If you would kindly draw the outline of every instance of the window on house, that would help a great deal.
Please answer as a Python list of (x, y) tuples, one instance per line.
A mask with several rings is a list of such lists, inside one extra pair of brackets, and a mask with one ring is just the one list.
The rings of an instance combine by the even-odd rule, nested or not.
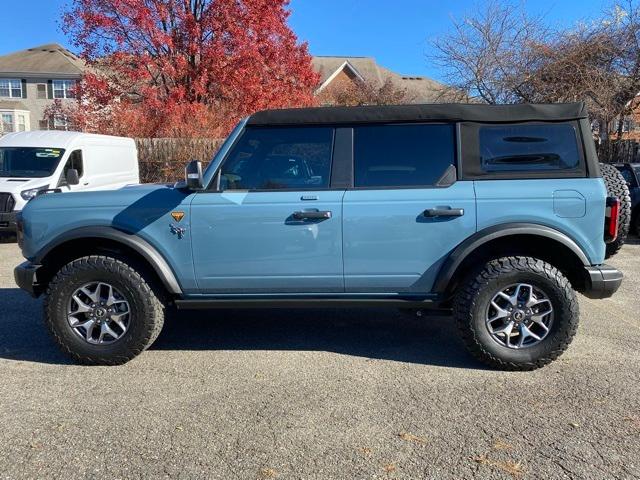
[(66, 117), (60, 116), (55, 116), (53, 120), (53, 128), (57, 130), (68, 130), (70, 125), (68, 120)]
[(75, 84), (75, 80), (53, 80), (53, 93), (55, 99), (66, 99), (75, 98), (73, 91)]
[(430, 125), (383, 125), (354, 127), (354, 183), (356, 187), (393, 187), (434, 186), (449, 167), (455, 163), (455, 151), (454, 126), (447, 124), (434, 124)]
[(22, 98), (22, 81), (19, 79), (0, 79), (0, 97), (13, 98)]
[(14, 119), (13, 114), (9, 113), (2, 113), (0, 116), (1, 124), (1, 128), (2, 132), (6, 134), (7, 133), (14, 132)]
[(37, 99), (46, 99), (48, 98), (47, 91), (47, 85), (45, 84), (38, 84), (37, 87)]
[(26, 131), (26, 118), (24, 114), (18, 114), (17, 117), (17, 131), (22, 132)]

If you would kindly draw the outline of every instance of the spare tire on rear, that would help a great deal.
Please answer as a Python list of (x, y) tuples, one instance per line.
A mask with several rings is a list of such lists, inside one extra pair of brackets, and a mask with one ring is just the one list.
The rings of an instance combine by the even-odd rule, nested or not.
[(607, 190), (608, 196), (617, 197), (620, 201), (619, 226), (617, 239), (606, 245), (606, 259), (616, 254), (625, 242), (630, 228), (632, 209), (630, 193), (627, 183), (623, 175), (613, 165), (600, 163), (600, 168)]

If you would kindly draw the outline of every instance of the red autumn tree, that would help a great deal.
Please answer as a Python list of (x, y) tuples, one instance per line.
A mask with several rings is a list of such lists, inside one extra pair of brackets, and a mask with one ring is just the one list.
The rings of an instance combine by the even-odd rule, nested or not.
[(313, 89), (318, 82), (306, 44), (299, 42), (287, 24), (289, 0), (74, 0), (63, 16), (63, 28), (88, 65), (88, 71), (77, 87), (78, 107), (64, 112), (58, 105), (51, 114), (67, 116), (75, 126), (87, 130), (141, 136), (218, 136), (225, 133), (239, 118), (261, 109), (313, 105)]

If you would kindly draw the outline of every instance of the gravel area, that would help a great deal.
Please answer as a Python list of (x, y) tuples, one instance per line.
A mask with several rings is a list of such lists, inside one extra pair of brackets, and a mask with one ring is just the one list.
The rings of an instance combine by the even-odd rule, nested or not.
[(551, 366), (529, 373), (492, 371), (481, 366), (466, 353), (450, 318), (407, 319), (390, 310), (247, 310), (196, 312), (171, 318), (157, 342), (141, 356), (122, 367), (84, 367), (71, 364), (56, 348), (43, 327), (40, 302), (16, 288), (11, 271), (22, 259), (14, 242), (0, 245), (0, 478), (96, 479), (100, 478), (321, 479), (391, 479), (395, 478), (480, 479), (625, 479), (640, 478), (640, 331), (640, 242), (633, 240), (611, 262), (627, 275), (619, 293), (611, 299), (598, 301), (580, 297), (581, 321), (579, 332), (569, 350)]

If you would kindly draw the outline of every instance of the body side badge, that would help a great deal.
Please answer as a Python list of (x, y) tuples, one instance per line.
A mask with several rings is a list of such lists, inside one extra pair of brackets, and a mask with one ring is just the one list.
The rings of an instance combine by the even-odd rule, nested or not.
[(184, 236), (186, 232), (186, 228), (180, 227), (176, 225), (171, 224), (169, 226), (170, 228), (170, 232), (178, 237), (178, 239), (182, 239)]
[(179, 222), (184, 218), (185, 214), (183, 211), (174, 211), (169, 215), (177, 222)]

